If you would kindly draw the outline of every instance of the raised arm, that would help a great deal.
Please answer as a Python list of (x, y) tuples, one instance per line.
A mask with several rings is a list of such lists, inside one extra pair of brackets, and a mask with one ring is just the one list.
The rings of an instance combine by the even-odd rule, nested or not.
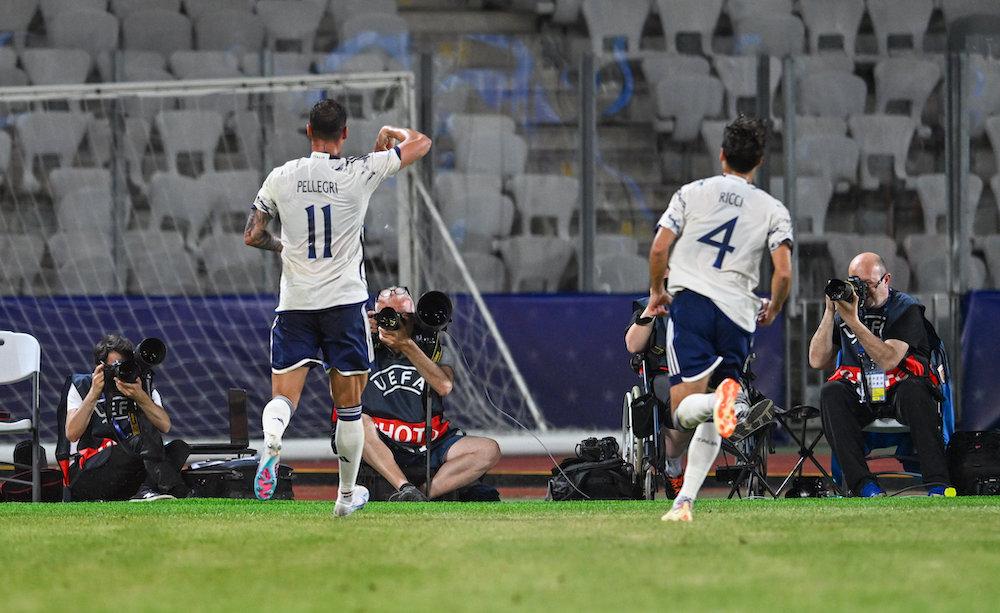
[(660, 225), (651, 246), (649, 257), (650, 289), (650, 300), (646, 311), (652, 315), (666, 315), (666, 306), (670, 304), (670, 296), (664, 286), (664, 280), (667, 270), (671, 248), (678, 235), (672, 230)]
[(431, 139), (421, 132), (407, 128), (401, 128), (386, 125), (382, 127), (377, 137), (374, 149), (376, 151), (385, 151), (397, 146), (399, 150), (401, 163), (399, 168), (403, 168), (423, 158), (430, 150), (432, 143)]
[(282, 245), (279, 239), (274, 236), (266, 229), (272, 217), (266, 213), (256, 208), (253, 208), (247, 220), (244, 235), (244, 241), (246, 245), (260, 249), (274, 251), (280, 253), (282, 250)]

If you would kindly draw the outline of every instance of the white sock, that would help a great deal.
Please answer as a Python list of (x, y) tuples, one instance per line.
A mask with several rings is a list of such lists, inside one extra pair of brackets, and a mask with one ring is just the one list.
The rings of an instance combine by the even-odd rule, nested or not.
[(266, 438), (272, 436), (276, 437), (280, 439), (288, 425), (293, 409), (290, 401), (286, 398), (282, 396), (275, 396), (265, 405), (262, 415), (262, 428)]
[(699, 425), (695, 430), (693, 438), (688, 449), (688, 458), (683, 485), (677, 496), (695, 499), (709, 471), (714, 464), (721, 446), (721, 438), (713, 422), (706, 422)]
[(714, 393), (705, 393), (703, 394), (691, 394), (683, 399), (675, 412), (675, 423), (682, 428), (689, 430), (693, 429), (712, 418), (716, 397)]
[(339, 485), (340, 497), (349, 500), (354, 488), (360, 466), (364, 444), (364, 430), (361, 418), (361, 409), (360, 405), (356, 407), (337, 408), (338, 418), (335, 438), (335, 442), (339, 459)]

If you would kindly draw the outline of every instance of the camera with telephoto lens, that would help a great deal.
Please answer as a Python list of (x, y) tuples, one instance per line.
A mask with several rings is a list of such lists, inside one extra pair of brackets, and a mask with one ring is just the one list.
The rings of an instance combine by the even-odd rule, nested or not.
[(115, 379), (130, 383), (134, 383), (142, 377), (152, 374), (152, 368), (162, 363), (166, 355), (166, 344), (158, 338), (148, 338), (141, 341), (134, 352), (126, 354), (120, 359), (109, 364), (106, 370), (105, 381), (106, 391), (109, 396), (120, 395), (114, 383)]
[(849, 302), (852, 300), (852, 293), (856, 293), (859, 298), (858, 308), (863, 310), (868, 296), (868, 286), (859, 276), (850, 276), (847, 280), (833, 279), (829, 280), (825, 287), (824, 292), (831, 300)]
[[(414, 339), (419, 341), (418, 337), (434, 337), (450, 323), (454, 305), (445, 293), (433, 290), (423, 294), (417, 302), (414, 323)], [(405, 315), (398, 312), (391, 307), (385, 307), (375, 314), (375, 320), (378, 327), (388, 330), (399, 330), (403, 323)]]
[(605, 437), (601, 439), (594, 437), (590, 437), (580, 442), (576, 448), (576, 453), (578, 457), (584, 460), (592, 462), (599, 462), (608, 460), (618, 456), (620, 449), (617, 440), (613, 437)]

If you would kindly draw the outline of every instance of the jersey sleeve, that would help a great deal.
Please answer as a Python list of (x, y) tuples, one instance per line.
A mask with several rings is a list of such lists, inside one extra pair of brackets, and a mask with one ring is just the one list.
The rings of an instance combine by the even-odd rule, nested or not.
[(161, 397), (157, 389), (154, 388), (151, 395), (151, 398), (154, 404), (159, 405), (162, 409), (162, 402)]
[(373, 189), (390, 177), (394, 175), (400, 170), (401, 164), (401, 154), (398, 146), (386, 151), (375, 152), (370, 154), (366, 157), (366, 168), (373, 176), (375, 180), (369, 187)]
[(686, 202), (682, 193), (683, 188), (675, 193), (670, 202), (667, 209), (663, 214), (658, 222), (658, 226), (671, 230), (677, 235), (681, 235), (685, 222)]
[(252, 205), (256, 209), (274, 218), (278, 216), (278, 207), (277, 209), (278, 193), (277, 185), (278, 181), (277, 174), (278, 169), (274, 169), (268, 175), (260, 189)]
[(776, 210), (771, 219), (768, 231), (768, 247), (771, 252), (775, 251), (778, 247), (784, 243), (793, 244), (792, 225), (789, 212), (783, 205), (779, 205)]

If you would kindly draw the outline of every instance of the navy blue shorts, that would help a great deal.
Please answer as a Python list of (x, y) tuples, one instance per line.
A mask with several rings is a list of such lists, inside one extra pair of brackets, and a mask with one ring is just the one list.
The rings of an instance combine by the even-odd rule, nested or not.
[(717, 382), (727, 377), (738, 378), (751, 347), (752, 333), (741, 328), (725, 315), (711, 299), (689, 290), (683, 290), (672, 299), (667, 334), (667, 356), (671, 384), (695, 381), (712, 374), (711, 382)]
[[(464, 432), (452, 427), (443, 437), (434, 441), (431, 448), (431, 470), (437, 470), (445, 463), (447, 454), (451, 447), (465, 436)], [(423, 465), (426, 461), (425, 452), (416, 447), (411, 447), (396, 443), (380, 432), (384, 441), (388, 441), (387, 445), (392, 452), (398, 466), (405, 467), (416, 465)]]
[(369, 372), (374, 356), (366, 310), (366, 302), (356, 304), (335, 307), (318, 311), (291, 311), (278, 313), (271, 328), (271, 367), (274, 374), (287, 373), (299, 367), (321, 365), (327, 370), (335, 369), (344, 376)]

